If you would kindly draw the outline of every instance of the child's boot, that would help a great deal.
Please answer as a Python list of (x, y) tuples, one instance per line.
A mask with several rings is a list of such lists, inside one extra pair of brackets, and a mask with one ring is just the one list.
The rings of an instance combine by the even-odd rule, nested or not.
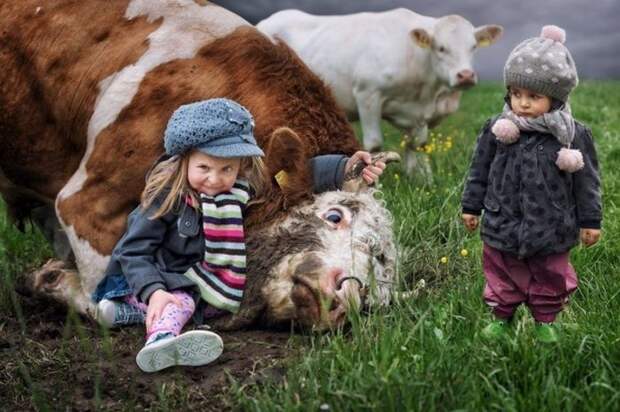
[(557, 331), (555, 325), (551, 323), (537, 323), (535, 327), (535, 333), (536, 337), (540, 342), (547, 343), (555, 343), (559, 341)]
[(484, 338), (491, 340), (496, 340), (501, 338), (505, 336), (507, 331), (509, 327), (509, 321), (502, 319), (495, 319), (484, 328), (482, 329), (481, 334)]
[(200, 330), (194, 330), (175, 336), (169, 332), (165, 333), (160, 333), (153, 337), (151, 337), (137, 355), (136, 361), (140, 369), (145, 372), (155, 372), (174, 365), (193, 366), (198, 366), (207, 364), (218, 358), (223, 353), (223, 343), (220, 337), (213, 332)]
[(106, 299), (102, 299), (97, 306), (96, 320), (101, 324), (109, 328), (140, 323), (144, 323), (145, 319), (145, 315), (142, 310), (134, 306), (124, 302)]

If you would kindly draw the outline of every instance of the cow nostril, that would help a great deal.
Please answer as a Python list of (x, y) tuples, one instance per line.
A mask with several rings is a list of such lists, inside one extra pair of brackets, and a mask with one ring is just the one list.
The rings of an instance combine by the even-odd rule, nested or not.
[(475, 83), (475, 74), (473, 71), (469, 70), (464, 70), (457, 73), (457, 78), (459, 82), (464, 83)]

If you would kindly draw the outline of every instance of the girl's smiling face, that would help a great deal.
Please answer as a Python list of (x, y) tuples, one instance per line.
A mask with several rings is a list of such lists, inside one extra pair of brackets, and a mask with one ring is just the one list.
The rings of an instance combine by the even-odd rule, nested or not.
[(191, 188), (200, 193), (203, 193), (209, 196), (214, 196), (220, 193), (230, 191), (237, 178), (241, 162), (241, 158), (221, 158), (208, 155), (195, 149), (189, 156), (187, 175), (188, 182)]
[(552, 101), (549, 97), (530, 90), (511, 86), (509, 92), (512, 111), (519, 116), (531, 118), (538, 117), (550, 111)]

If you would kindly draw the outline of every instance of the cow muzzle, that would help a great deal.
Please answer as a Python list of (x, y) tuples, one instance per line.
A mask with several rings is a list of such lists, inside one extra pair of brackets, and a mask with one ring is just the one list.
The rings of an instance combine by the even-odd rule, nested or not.
[[(315, 330), (325, 330), (341, 326), (345, 323), (347, 311), (352, 310), (358, 311), (361, 307), (364, 299), (366, 289), (359, 278), (346, 274), (342, 268), (336, 267), (329, 267), (322, 265), (314, 267), (312, 271), (307, 271), (308, 263), (303, 263), (298, 266), (293, 277), (293, 285), (291, 298), (296, 308), (297, 320), (302, 326), (311, 328)], [(315, 262), (315, 257), (309, 259)]]
[(456, 75), (456, 87), (460, 89), (466, 89), (476, 85), (477, 81), (477, 74), (472, 70), (466, 69), (459, 71)]

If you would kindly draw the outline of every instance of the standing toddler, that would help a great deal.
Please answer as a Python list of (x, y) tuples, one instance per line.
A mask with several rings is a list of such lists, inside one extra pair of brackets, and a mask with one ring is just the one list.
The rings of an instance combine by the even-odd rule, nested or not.
[(565, 31), (556, 26), (544, 26), (540, 36), (523, 41), (510, 54), (504, 68), (504, 79), (507, 90), (503, 112), (486, 122), (479, 137), (462, 199), (463, 222), (469, 231), (476, 230), (482, 209), (483, 270), (486, 280), (484, 300), (491, 307), (496, 319), (483, 330), (483, 336), (495, 338), (504, 334), (518, 306), (523, 303), (528, 306), (536, 322), (536, 335), (542, 342), (554, 342), (559, 339), (553, 323), (577, 285), (577, 276), (569, 261), (569, 252), (580, 240), (587, 247), (599, 241), (602, 216), (600, 184), (596, 152), (590, 129), (572, 118), (568, 98), (578, 81), (575, 64), (565, 44)]

